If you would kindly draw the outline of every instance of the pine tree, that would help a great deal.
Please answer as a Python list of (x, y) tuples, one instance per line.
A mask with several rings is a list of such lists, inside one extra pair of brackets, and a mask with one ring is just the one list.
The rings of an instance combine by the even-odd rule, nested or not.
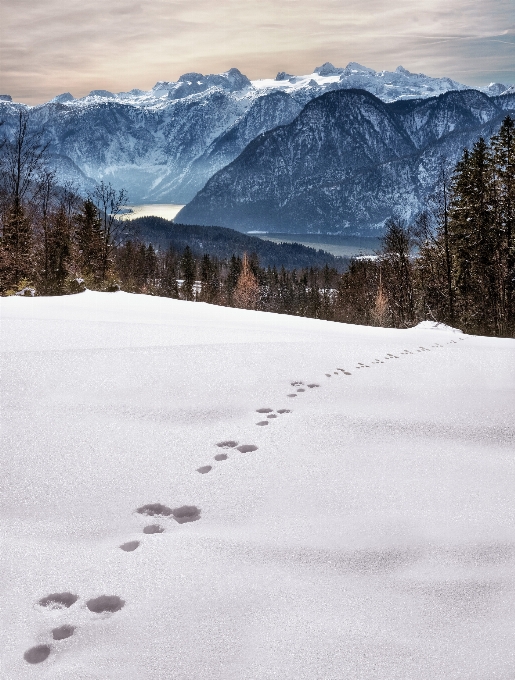
[(495, 211), (493, 207), (494, 192), (491, 153), (484, 139), (480, 138), (475, 144), (471, 152), (465, 151), (461, 160), (457, 165), (453, 180), (453, 193), (449, 217), (449, 238), (453, 270), (453, 286), (456, 292), (456, 311), (464, 327), (470, 330), (484, 332), (496, 324), (495, 276), (492, 265), (492, 259), (495, 253)]
[(228, 270), (226, 278), (226, 304), (231, 305), (233, 304), (233, 294), (235, 289), (237, 285), (240, 274), (242, 262), (237, 256), (233, 254), (230, 259), (229, 264)]
[(493, 171), (494, 175), (495, 209), (495, 258), (497, 293), (498, 315), (498, 334), (506, 334), (512, 326), (515, 313), (515, 122), (508, 116), (504, 120), (497, 135), (493, 136), (491, 142)]
[(103, 243), (104, 239), (102, 231), (102, 223), (96, 206), (92, 200), (86, 199), (83, 203), (80, 211), (76, 216), (76, 238), (79, 255), (79, 265), (83, 276), (98, 282), (102, 279), (103, 269)]
[(194, 300), (194, 288), (196, 273), (196, 263), (191, 250), (188, 245), (186, 246), (181, 261), (181, 267), (183, 279), (183, 282), (181, 290), (182, 297), (187, 300)]
[(14, 202), (8, 212), (3, 225), (3, 232), (0, 244), (0, 277), (2, 290), (14, 289), (24, 280), (32, 280), (34, 273), (33, 235), (31, 222), (27, 215), (21, 202)]
[(72, 245), (70, 225), (64, 206), (60, 206), (56, 212), (52, 215), (50, 222), (50, 227), (48, 235), (48, 269), (45, 283), (46, 293), (62, 295), (65, 290), (65, 282), (70, 273), (72, 262)]

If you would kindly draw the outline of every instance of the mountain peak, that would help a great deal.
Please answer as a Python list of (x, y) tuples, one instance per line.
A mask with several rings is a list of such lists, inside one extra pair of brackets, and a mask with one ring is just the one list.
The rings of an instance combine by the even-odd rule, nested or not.
[[(93, 96), (105, 98), (113, 98), (116, 96), (111, 92), (106, 90), (100, 89), (98, 90), (93, 90), (86, 96)], [(68, 94), (70, 93), (65, 93)]]
[(277, 77), (276, 75), (275, 81), (284, 81), (294, 77), (294, 76), (283, 71), (282, 72), (278, 72)]
[(71, 94), (70, 92), (66, 92), (61, 94), (60, 94), (49, 101), (52, 103), (64, 103), (72, 101), (75, 99)]
[(325, 62), (323, 65), (314, 69), (314, 73), (316, 73), (321, 76), (325, 76), (338, 75), (342, 72), (343, 69), (335, 67), (329, 62)]
[(344, 70), (349, 71), (356, 71), (364, 73), (373, 74), (377, 73), (376, 72), (375, 70), (362, 65), (356, 62), (349, 62)]
[(409, 76), (413, 75), (412, 73), (403, 67), (404, 66), (399, 65), (395, 70), (396, 73), (400, 73), (404, 75)]

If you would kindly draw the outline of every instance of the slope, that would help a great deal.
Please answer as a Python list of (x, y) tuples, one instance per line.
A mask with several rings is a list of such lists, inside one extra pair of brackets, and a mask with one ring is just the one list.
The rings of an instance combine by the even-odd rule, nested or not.
[(125, 679), (284, 680), (385, 680), (509, 677), (513, 669), (515, 538), (513, 525), (515, 341), (465, 336), (429, 326), (408, 330), (367, 328), (120, 293), (88, 293), (60, 298), (2, 298), (2, 509), (2, 673), (11, 680)]

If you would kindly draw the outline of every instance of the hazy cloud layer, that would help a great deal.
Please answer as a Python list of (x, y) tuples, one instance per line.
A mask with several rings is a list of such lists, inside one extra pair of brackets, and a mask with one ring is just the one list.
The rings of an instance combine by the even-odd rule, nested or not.
[(515, 82), (515, 25), (514, 0), (385, 0), (187, 0), (158, 0), (135, 2), (119, 0), (38, 0), (2, 0), (0, 11), (0, 93), (9, 93), (17, 100), (32, 103), (45, 101), (63, 91), (71, 91), (74, 96), (82, 96), (92, 89), (127, 90), (136, 87), (148, 90), (158, 80), (173, 80), (186, 71), (217, 73), (235, 66), (251, 78), (272, 77), (281, 69), (302, 75), (328, 60), (341, 67), (354, 60), (377, 69), (393, 69), (400, 64), (413, 71), (421, 71), (434, 76), (446, 75), (469, 84), (482, 84), (492, 81)]

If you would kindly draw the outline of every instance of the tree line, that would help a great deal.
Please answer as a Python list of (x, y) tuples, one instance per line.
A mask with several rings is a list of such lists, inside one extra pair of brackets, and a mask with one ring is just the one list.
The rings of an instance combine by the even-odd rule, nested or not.
[(387, 222), (381, 248), (374, 258), (355, 258), (343, 274), (331, 266), (290, 269), (261, 266), (256, 253), (227, 257), (195, 253), (190, 249), (158, 248), (131, 235), (129, 223), (120, 219), (127, 195), (102, 181), (85, 199), (69, 186), (59, 185), (45, 161), (47, 150), (38, 133), (29, 131), (28, 114), (21, 111), (15, 136), (3, 140), (0, 150), (0, 216), (2, 232), (0, 243), (0, 294), (27, 294), (48, 295), (73, 293), (85, 289), (126, 291), (366, 325), (408, 327), (426, 319), (447, 323), (472, 333), (513, 337), (515, 333), (515, 124), (509, 116), (488, 143), (481, 138), (463, 156), (451, 174), (442, 166), (438, 187), (426, 203), (426, 208), (410, 225), (395, 217)]

